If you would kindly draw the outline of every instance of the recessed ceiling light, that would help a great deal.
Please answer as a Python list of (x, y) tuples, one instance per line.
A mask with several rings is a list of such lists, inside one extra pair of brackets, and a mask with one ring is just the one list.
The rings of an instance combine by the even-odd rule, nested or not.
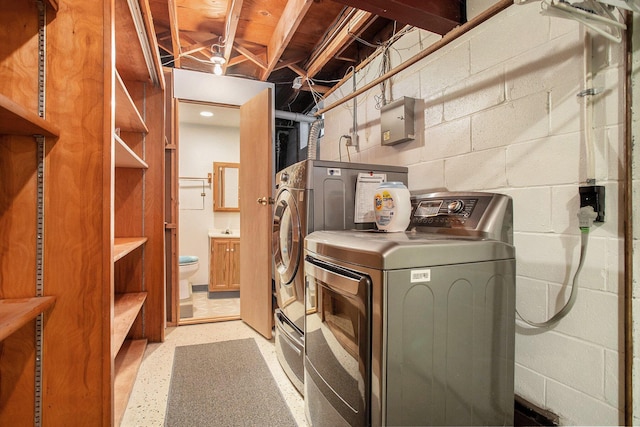
[(208, 111), (201, 111), (200, 114), (201, 116), (206, 117), (212, 117), (214, 114), (212, 112)]

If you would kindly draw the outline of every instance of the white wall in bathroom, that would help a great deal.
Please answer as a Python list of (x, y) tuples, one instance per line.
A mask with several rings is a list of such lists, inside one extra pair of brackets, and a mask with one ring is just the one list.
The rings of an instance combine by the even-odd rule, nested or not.
[[(209, 242), (208, 233), (209, 229), (240, 229), (240, 218), (239, 213), (229, 212), (213, 212), (213, 184), (205, 184), (204, 208), (202, 208), (201, 187), (199, 182), (180, 180), (179, 243), (179, 255), (197, 255), (200, 260), (200, 268), (193, 278), (192, 284), (208, 284)], [(208, 173), (213, 173), (213, 162), (239, 162), (239, 128), (214, 126), (208, 126), (186, 123), (180, 123), (179, 130), (179, 177), (206, 177)]]
[[(395, 76), (387, 85), (387, 98), (416, 97), (416, 140), (393, 146), (380, 146), (380, 86), (375, 87), (357, 98), (359, 150), (350, 149), (351, 161), (409, 166), (409, 190), (447, 189), (503, 192), (513, 197), (517, 274), (516, 295), (518, 311), (527, 318), (540, 323), (561, 308), (569, 294), (580, 251), (580, 233), (576, 216), (579, 206), (578, 188), (587, 178), (583, 106), (584, 100), (576, 96), (584, 87), (583, 79), (585, 30), (574, 21), (541, 16), (539, 1), (524, 5), (514, 5), (457, 40)], [(532, 330), (519, 323), (516, 330), (515, 393), (559, 415), (562, 425), (624, 425), (623, 257), (623, 222), (620, 193), (624, 140), (623, 46), (593, 36), (594, 86), (604, 89), (594, 100), (595, 179), (606, 188), (606, 223), (592, 229), (586, 261), (580, 277), (578, 299), (571, 313), (551, 330)], [(346, 160), (346, 147), (337, 147), (340, 136), (351, 132), (353, 100), (325, 113), (325, 134), (320, 147), (322, 159)], [(409, 58), (440, 37), (415, 29), (398, 41), (389, 52), (394, 66)], [(378, 59), (357, 74), (358, 88), (381, 74)], [(353, 84), (349, 81), (325, 100), (325, 107), (350, 93)]]

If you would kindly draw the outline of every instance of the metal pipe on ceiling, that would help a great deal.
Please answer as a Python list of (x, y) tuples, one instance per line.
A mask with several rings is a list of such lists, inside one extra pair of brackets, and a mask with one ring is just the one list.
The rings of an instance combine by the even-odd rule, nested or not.
[[(428, 56), (432, 53), (447, 45), (458, 38), (513, 4), (513, 0), (501, 0), (496, 3), (472, 19), (448, 32), (440, 40), (426, 48), (403, 63), (376, 79), (350, 94), (328, 106), (317, 111), (314, 115), (319, 116), (367, 91)], [(345, 83), (346, 79), (343, 79), (336, 87)]]
[(277, 118), (294, 121), (299, 122), (311, 123), (317, 120), (317, 117), (303, 114), (299, 113), (295, 113), (281, 110), (275, 110), (275, 117)]

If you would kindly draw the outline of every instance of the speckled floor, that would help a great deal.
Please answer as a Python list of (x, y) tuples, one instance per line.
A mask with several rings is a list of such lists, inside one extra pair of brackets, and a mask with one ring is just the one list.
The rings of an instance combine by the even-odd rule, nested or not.
[(273, 340), (267, 340), (254, 331), (241, 321), (224, 322), (187, 325), (167, 329), (164, 343), (149, 343), (121, 425), (125, 427), (160, 427), (164, 425), (165, 414), (175, 347), (180, 346), (246, 338), (254, 338), (297, 423), (301, 427), (307, 426), (304, 414), (304, 405), (303, 400), (285, 375), (276, 358)]

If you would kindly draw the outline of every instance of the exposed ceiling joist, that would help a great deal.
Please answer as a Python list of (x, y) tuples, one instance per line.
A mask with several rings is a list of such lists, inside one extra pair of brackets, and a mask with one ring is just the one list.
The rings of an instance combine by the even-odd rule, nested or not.
[(352, 42), (352, 36), (361, 32), (375, 17), (372, 13), (359, 10), (349, 20), (347, 24), (342, 26), (339, 32), (333, 37), (329, 43), (307, 68), (307, 77), (312, 78), (342, 49), (346, 44)]
[(319, 85), (315, 84), (311, 85), (307, 82), (308, 83), (304, 83), (300, 89), (301, 90), (308, 91), (312, 91), (317, 93), (321, 93), (323, 94), (329, 91), (331, 88), (327, 86)]
[(230, 61), (227, 61), (226, 65), (230, 67), (236, 65), (237, 65), (246, 61), (248, 61), (247, 57), (246, 57), (242, 55), (238, 55), (228, 60)]
[(168, 0), (169, 24), (169, 28), (171, 36), (171, 42), (172, 48), (170, 52), (172, 53), (174, 60), (174, 65), (177, 69), (181, 67), (181, 58), (182, 54), (181, 49), (179, 31), (179, 26), (177, 16), (177, 10), (175, 0)]
[(353, 7), (406, 24), (416, 26), (438, 34), (443, 35), (466, 21), (466, 2), (462, 1), (442, 0), (335, 0), (338, 2)]
[(237, 43), (234, 43), (233, 47), (237, 51), (244, 56), (250, 61), (259, 66), (260, 68), (264, 69), (268, 68), (266, 62), (256, 54), (245, 48)]
[[(202, 42), (198, 42), (193, 39), (188, 33), (183, 31), (181, 34), (181, 39), (189, 43), (189, 50), (193, 46), (198, 46), (199, 48), (193, 50), (188, 54), (193, 57), (196, 56), (206, 60), (210, 59), (210, 52), (203, 52), (204, 48), (209, 46), (209, 44), (202, 44), (204, 43), (208, 43), (208, 41)], [(186, 56), (186, 53), (182, 53), (181, 57)], [(179, 49), (182, 50), (182, 48)]]
[(225, 26), (227, 32), (224, 36), (224, 43), (223, 56), (225, 59), (225, 63), (223, 67), (224, 73), (229, 65), (230, 65), (231, 55), (233, 49), (242, 7), (243, 3), (243, 0), (232, 0), (230, 3), (226, 21)]
[(282, 14), (267, 46), (267, 66), (263, 71), (260, 78), (263, 81), (267, 79), (286, 48), (301, 22), (312, 4), (313, 0), (289, 0), (286, 5)]
[[(396, 28), (409, 24), (433, 32), (438, 32), (437, 27), (429, 27), (431, 23), (445, 22), (450, 29), (465, 19), (465, 1), (459, 0), (144, 0), (149, 2), (157, 39), (164, 57), (167, 51), (173, 58), (164, 60), (166, 66), (210, 73), (214, 72), (207, 47), (218, 48), (225, 60), (222, 72), (242, 78), (257, 79), (276, 84), (275, 107), (304, 113), (315, 106), (318, 92), (324, 92), (327, 88), (312, 84), (317, 75), (327, 82), (335, 82), (345, 76), (352, 65), (357, 69), (379, 50), (376, 46), (391, 38)], [(330, 88), (335, 83), (323, 83)], [(296, 79), (296, 89), (291, 83)], [(307, 90), (314, 91), (313, 97)]]
[(291, 58), (290, 58), (286, 60), (280, 59), (277, 64), (273, 69), (272, 71), (276, 71), (284, 68), (288, 68), (290, 65), (294, 65), (299, 63), (303, 61), (306, 57), (304, 56), (299, 56)]
[(305, 78), (305, 80), (307, 76), (307, 72), (304, 69), (300, 67), (295, 64), (289, 64), (287, 67), (293, 71), (301, 77)]
[(214, 37), (214, 38), (201, 42), (196, 43), (187, 47), (181, 52), (180, 56), (184, 56), (201, 50), (208, 49), (215, 43), (219, 40), (218, 36)]

